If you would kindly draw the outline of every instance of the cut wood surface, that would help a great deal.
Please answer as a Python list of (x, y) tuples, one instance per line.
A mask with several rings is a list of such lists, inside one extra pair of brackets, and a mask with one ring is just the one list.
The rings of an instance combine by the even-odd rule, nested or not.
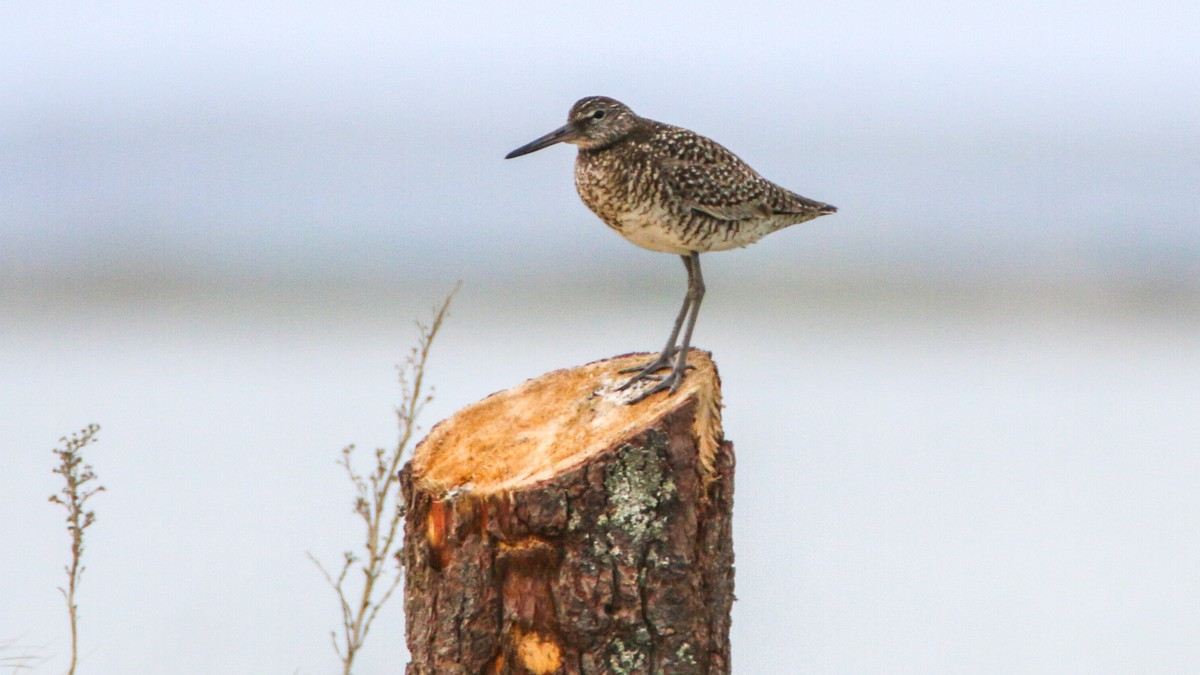
[(626, 403), (639, 392), (615, 390), (628, 376), (617, 371), (648, 361), (653, 355), (633, 354), (550, 373), (472, 404), (436, 426), (418, 447), (402, 475), (407, 513), (404, 556), (409, 674), (478, 673), (729, 673), (729, 617), (733, 596), (732, 518), (733, 447), (721, 437), (719, 377), (708, 354), (694, 349), (688, 359), (693, 368), (676, 394), (660, 393), (631, 406)]

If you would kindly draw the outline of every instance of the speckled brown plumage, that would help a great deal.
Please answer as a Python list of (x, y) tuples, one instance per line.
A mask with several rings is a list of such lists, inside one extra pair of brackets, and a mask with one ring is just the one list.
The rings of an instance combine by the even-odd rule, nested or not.
[(606, 97), (585, 98), (574, 105), (569, 119), (584, 122), (597, 111), (606, 111), (598, 123), (614, 118), (613, 124), (626, 133), (612, 139), (602, 135), (599, 144), (591, 148), (581, 144), (576, 162), (575, 183), (582, 200), (602, 220), (633, 243), (652, 250), (680, 254), (726, 250), (749, 245), (771, 232), (836, 211), (834, 207), (801, 196), (765, 179), (726, 148), (708, 138), (688, 130), (636, 116), (627, 106)]
[[(704, 288), (698, 254), (747, 246), (775, 231), (837, 211), (836, 207), (801, 196), (764, 178), (725, 147), (694, 132), (641, 117), (619, 101), (597, 95), (579, 100), (570, 110), (567, 124), (509, 153), (508, 158), (520, 156), (563, 141), (579, 147), (575, 168), (575, 185), (582, 200), (601, 220), (634, 244), (651, 250), (682, 255), (689, 277), (688, 293), (667, 344), (660, 357), (640, 370), (625, 386), (644, 380), (660, 380), (658, 385), (642, 393), (634, 402), (660, 390), (676, 390), (686, 368), (686, 354)], [(662, 379), (652, 373), (668, 366), (676, 355), (673, 371)], [(681, 347), (675, 344), (686, 316), (688, 322)]]

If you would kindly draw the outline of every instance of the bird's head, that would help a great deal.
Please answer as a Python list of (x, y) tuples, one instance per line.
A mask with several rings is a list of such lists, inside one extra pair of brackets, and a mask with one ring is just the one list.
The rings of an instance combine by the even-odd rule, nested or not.
[(506, 159), (528, 154), (557, 143), (570, 143), (585, 149), (601, 148), (620, 141), (633, 131), (641, 120), (630, 108), (615, 99), (600, 96), (582, 98), (572, 106), (565, 125), (509, 153)]

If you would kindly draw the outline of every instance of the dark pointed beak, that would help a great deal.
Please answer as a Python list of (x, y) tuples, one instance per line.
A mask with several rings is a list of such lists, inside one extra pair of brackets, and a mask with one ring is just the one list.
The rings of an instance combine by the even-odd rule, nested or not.
[(561, 127), (535, 140), (512, 151), (505, 156), (505, 160), (525, 155), (555, 144), (563, 142), (568, 142), (578, 137), (578, 133), (569, 124)]

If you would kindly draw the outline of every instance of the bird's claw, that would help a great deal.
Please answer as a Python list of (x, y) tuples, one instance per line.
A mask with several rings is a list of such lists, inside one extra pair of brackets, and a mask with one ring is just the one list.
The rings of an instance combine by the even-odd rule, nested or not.
[[(617, 388), (616, 391), (624, 391), (643, 379), (658, 382), (671, 379), (676, 380), (671, 392), (675, 391), (682, 380), (682, 376), (675, 377), (675, 372), (679, 367), (671, 365), (671, 357), (666, 358), (660, 357), (642, 366), (636, 366), (617, 371), (622, 374), (631, 373), (637, 373)], [(665, 376), (655, 375), (654, 373), (665, 368), (672, 368), (672, 373)], [(695, 367), (689, 364), (684, 364), (683, 370), (689, 370)], [(634, 401), (641, 400), (645, 394)], [(659, 392), (662, 389), (654, 389)]]
[[(655, 375), (652, 371), (661, 369), (661, 366), (653, 369), (646, 368), (638, 370), (637, 374), (630, 378), (616, 389), (616, 391), (624, 391), (636, 383), (642, 380), (659, 381), (663, 380), (664, 376)], [(620, 373), (633, 372), (629, 370), (621, 370)]]
[[(683, 379), (681, 369), (673, 369), (670, 374), (661, 377), (657, 376), (650, 376), (652, 379), (657, 380), (657, 384), (643, 392), (627, 402), (627, 404), (632, 405), (641, 401), (656, 393), (669, 390), (672, 395), (679, 387)], [(635, 379), (640, 379), (635, 376)]]
[[(621, 374), (636, 373), (640, 376), (644, 373), (652, 373), (665, 368), (671, 367), (673, 354), (661, 354), (656, 359), (639, 366), (633, 366), (617, 371)], [(636, 376), (631, 382), (641, 378)]]

